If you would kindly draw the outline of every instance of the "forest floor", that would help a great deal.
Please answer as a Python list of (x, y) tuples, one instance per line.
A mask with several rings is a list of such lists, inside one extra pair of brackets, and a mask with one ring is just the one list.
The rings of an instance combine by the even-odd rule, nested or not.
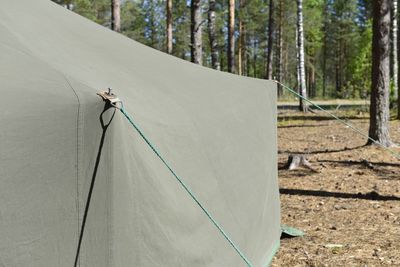
[[(312, 101), (319, 105), (327, 105), (332, 106), (330, 105), (343, 106), (349, 105), (352, 106), (356, 106), (369, 105), (369, 100), (365, 100), (339, 99), (333, 99), (329, 100), (318, 100)], [(294, 106), (298, 107), (298, 100), (294, 100), (296, 101), (280, 101), (278, 102), (278, 106)]]
[[(400, 161), (389, 153), (376, 146), (364, 146), (367, 140), (350, 129), (320, 113), (306, 115), (291, 111), (281, 111), (278, 118), (279, 156), (279, 179), (281, 194), (282, 223), (299, 229), (305, 232), (305, 237), (281, 239), (281, 247), (271, 266), (327, 266), (331, 267), (344, 266), (400, 266)], [(303, 169), (289, 171), (283, 168), (289, 154), (306, 153), (311, 165), (319, 172)], [(368, 114), (360, 112), (348, 112), (337, 114), (349, 118), (349, 122), (368, 133)], [(391, 136), (395, 143), (400, 144), (400, 121), (391, 121)], [(392, 148), (399, 153), (400, 148)]]

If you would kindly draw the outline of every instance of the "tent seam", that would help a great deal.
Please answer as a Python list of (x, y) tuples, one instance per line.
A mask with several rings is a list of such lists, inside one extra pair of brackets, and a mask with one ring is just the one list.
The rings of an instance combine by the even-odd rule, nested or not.
[[(80, 129), (81, 107), (81, 103), (78, 95), (76, 91), (68, 79), (63, 73), (59, 72), (61, 74), (76, 97), (78, 106), (77, 109), (76, 133), (76, 198), (77, 220), (77, 236), (79, 239), (80, 225), (80, 219), (79, 200), (79, 155), (80, 147), (79, 143), (80, 139)], [(78, 266), (82, 266), (80, 264), (80, 258), (79, 261)]]
[[(77, 108), (76, 135), (76, 187), (77, 193), (76, 198), (77, 220), (77, 235), (79, 239), (80, 225), (79, 220), (80, 216), (79, 205), (79, 156), (80, 147), (79, 143), (80, 139), (80, 133), (79, 129), (81, 116), (81, 102), (76, 90), (75, 90), (66, 76), (63, 72), (54, 66), (39, 57), (25, 45), (21, 41), (21, 36), (18, 35), (3, 23), (0, 20), (0, 25), (10, 34), (15, 37), (16, 41), (21, 45), (21, 48), (13, 47), (6, 44), (0, 44), (21, 53), (38, 61), (47, 66), (54, 71), (62, 76), (72, 91), (75, 96), (77, 100), (78, 107)], [(79, 260), (79, 267), (80, 265), (80, 258)]]

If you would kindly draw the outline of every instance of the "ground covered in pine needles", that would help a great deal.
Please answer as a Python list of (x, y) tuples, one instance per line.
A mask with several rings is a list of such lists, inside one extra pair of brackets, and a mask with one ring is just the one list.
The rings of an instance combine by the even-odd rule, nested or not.
[[(282, 223), (305, 231), (304, 237), (281, 240), (281, 247), (271, 266), (400, 266), (400, 160), (376, 146), (365, 146), (366, 140), (347, 127), (321, 113), (304, 114), (287, 111), (279, 114), (278, 132), (279, 140), (279, 180), (281, 193)], [(311, 165), (317, 172), (304, 168), (289, 171), (284, 168), (288, 154), (306, 153)], [(350, 112), (334, 113), (348, 118), (350, 122), (367, 133), (368, 129), (368, 113)], [(394, 142), (400, 145), (400, 121), (391, 121), (391, 134)], [(399, 153), (400, 148), (392, 148)]]

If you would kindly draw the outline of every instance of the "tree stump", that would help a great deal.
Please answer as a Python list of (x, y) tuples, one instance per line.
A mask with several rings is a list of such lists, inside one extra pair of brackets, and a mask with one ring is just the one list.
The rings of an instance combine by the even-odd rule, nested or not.
[(286, 164), (286, 169), (291, 170), (293, 170), (303, 167), (317, 173), (319, 173), (319, 171), (312, 167), (310, 163), (307, 159), (305, 155), (301, 155), (297, 154), (298, 155), (289, 155), (288, 160)]

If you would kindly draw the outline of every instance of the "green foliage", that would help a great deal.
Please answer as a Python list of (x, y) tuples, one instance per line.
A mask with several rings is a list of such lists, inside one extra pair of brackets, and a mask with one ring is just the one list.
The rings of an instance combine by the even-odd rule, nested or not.
[[(371, 84), (371, 45), (372, 41), (371, 8), (372, 0), (303, 0), (306, 62), (306, 73), (311, 97), (322, 97), (365, 98), (369, 95)], [(266, 55), (269, 9), (269, 0), (237, 0), (236, 29), (236, 53), (238, 53), (238, 44), (239, 40), (238, 21), (241, 20), (245, 26), (245, 64), (244, 75), (263, 78), (265, 74)], [(123, 34), (135, 40), (165, 52), (166, 42), (166, 25), (165, 0), (121, 0), (122, 5), (121, 16), (121, 29)], [(274, 14), (277, 32), (279, 23), (282, 23), (282, 66), (283, 74), (282, 81), (292, 87), (296, 87), (297, 80), (296, 49), (295, 37), (296, 31), (297, 10), (294, 0), (274, 0)], [(173, 55), (190, 60), (190, 0), (173, 1)], [(110, 8), (111, 0), (52, 0), (106, 27), (110, 27)], [(228, 0), (216, 0), (216, 18), (217, 38), (222, 71), (226, 69), (227, 22), (228, 12)], [(208, 1), (203, 0), (203, 39), (204, 61), (206, 66), (210, 66), (210, 46), (208, 38), (207, 17)], [(277, 58), (278, 40), (276, 40), (274, 56)], [(274, 67), (276, 73), (278, 57)]]
[(74, 8), (73, 10), (77, 13), (91, 20), (96, 21), (97, 21), (96, 12), (96, 11), (94, 8), (93, 3), (89, 0), (77, 0), (75, 1), (74, 2)]
[(105, 26), (110, 26), (110, 12), (111, 6), (109, 0), (51, 0), (57, 3), (68, 8), (81, 15), (87, 18)]
[(305, 40), (306, 50), (309, 57), (315, 57), (319, 50), (321, 49), (322, 45), (323, 34), (322, 29), (323, 12), (324, 0), (306, 0), (304, 3), (304, 17), (307, 18), (304, 22), (305, 34)]
[(146, 24), (144, 12), (141, 7), (143, 1), (125, 1), (122, 6), (121, 11), (121, 32), (127, 36), (142, 43), (146, 43), (147, 41), (144, 34), (145, 30), (145, 26)]
[(361, 33), (360, 39), (357, 45), (357, 51), (356, 55), (352, 57), (349, 63), (349, 71), (351, 74), (351, 78), (348, 82), (347, 85), (352, 92), (352, 97), (357, 98), (365, 98), (369, 95), (371, 86), (371, 82), (372, 56), (372, 34), (371, 21), (368, 21), (365, 28)]
[(190, 60), (190, 9), (188, 4), (184, 1), (175, 1), (173, 11), (173, 54), (178, 57), (185, 59)]

